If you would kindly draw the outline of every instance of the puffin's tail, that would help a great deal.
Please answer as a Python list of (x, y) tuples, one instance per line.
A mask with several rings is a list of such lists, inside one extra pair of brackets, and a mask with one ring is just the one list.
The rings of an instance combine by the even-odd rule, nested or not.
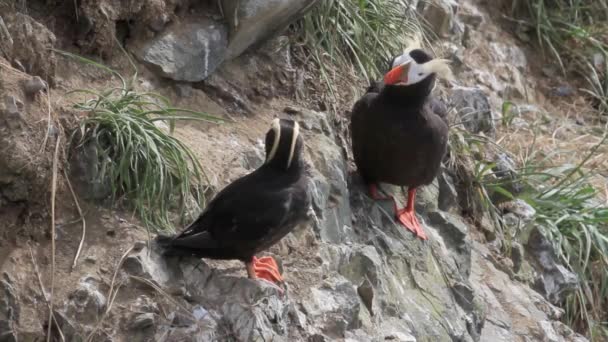
[(159, 235), (154, 239), (154, 242), (157, 247), (160, 254), (164, 256), (174, 256), (187, 255), (190, 253), (186, 253), (179, 248), (179, 247), (175, 245), (175, 236)]

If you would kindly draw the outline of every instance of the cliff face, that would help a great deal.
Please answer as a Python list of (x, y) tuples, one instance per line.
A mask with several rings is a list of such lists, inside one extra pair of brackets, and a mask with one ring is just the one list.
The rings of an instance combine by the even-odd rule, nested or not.
[[(351, 162), (345, 119), (314, 109), (315, 92), (306, 101), (294, 99), (305, 73), (285, 44), (286, 37), (273, 38), (259, 48), (240, 56), (243, 50), (261, 45), (261, 41), (302, 14), (314, 1), (248, 1), (236, 8), (231, 0), (222, 5), (227, 24), (207, 15), (203, 21), (182, 1), (137, 2), (127, 9), (108, 1), (83, 1), (81, 26), (75, 37), (61, 37), (62, 28), (54, 34), (47, 28), (54, 15), (34, 11), (28, 16), (13, 8), (1, 14), (12, 44), (0, 61), (0, 88), (4, 102), (0, 141), (9, 148), (0, 150), (0, 217), (5, 223), (0, 233), (0, 341), (42, 341), (48, 325), (47, 287), (52, 271), (55, 276), (53, 337), (70, 341), (442, 341), (586, 341), (559, 321), (563, 311), (550, 303), (576, 284), (576, 279), (559, 264), (542, 236), (531, 237), (528, 246), (533, 252), (508, 261), (496, 254), (499, 242), (490, 223), (474, 225), (460, 214), (467, 193), (452, 166), (445, 165), (435, 183), (420, 190), (417, 211), (430, 237), (425, 243), (395, 223), (390, 205), (370, 200)], [(15, 37), (35, 37), (34, 51), (52, 46), (56, 40), (80, 42), (81, 48), (112, 56), (108, 34), (137, 17), (141, 20), (131, 23), (126, 47), (138, 57), (143, 71), (137, 89), (159, 91), (178, 105), (232, 117), (236, 122), (219, 126), (194, 123), (179, 125), (175, 134), (195, 151), (207, 171), (213, 187), (218, 189), (263, 163), (261, 140), (272, 117), (281, 115), (301, 122), (311, 174), (310, 192), (313, 199), (309, 224), (292, 233), (269, 251), (281, 264), (288, 287), (284, 292), (265, 282), (246, 279), (241, 263), (161, 258), (155, 248), (146, 244), (147, 233), (129, 213), (111, 210), (90, 202), (83, 203), (88, 232), (80, 261), (72, 271), (71, 262), (79, 242), (80, 228), (68, 185), (61, 176), (57, 196), (56, 268), (50, 269), (48, 189), (52, 173), (52, 152), (70, 111), (63, 93), (77, 86), (107, 84), (108, 76), (68, 60), (43, 59), (39, 54), (23, 52), (26, 44)], [(449, 114), (468, 118), (466, 129), (493, 135), (495, 110), (504, 91), (524, 97), (535, 80), (524, 77), (528, 66), (525, 53), (504, 33), (475, 1), (445, 1), (433, 7), (417, 6), (439, 35), (446, 37), (441, 43), (456, 64), (459, 85), (442, 93), (441, 101), (457, 111)], [(541, 262), (536, 272), (540, 277), (542, 294), (530, 288), (519, 269)], [(47, 84), (33, 92), (26, 86), (35, 74), (49, 79), (54, 97), (48, 97)], [(531, 213), (514, 209), (508, 214), (529, 222)], [(50, 104), (57, 127), (43, 122)], [(101, 14), (116, 24), (107, 32)], [(116, 64), (125, 65), (125, 60), (115, 55)], [(92, 187), (79, 195), (92, 195)]]

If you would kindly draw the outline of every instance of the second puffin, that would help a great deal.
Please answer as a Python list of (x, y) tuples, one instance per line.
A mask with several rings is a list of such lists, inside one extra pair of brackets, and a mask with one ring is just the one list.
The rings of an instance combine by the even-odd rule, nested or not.
[(422, 239), (427, 238), (417, 219), (414, 207), (415, 196), (417, 187), (431, 183), (437, 173), (447, 147), (448, 127), (442, 118), (429, 109), (426, 103), (434, 85), (436, 76), (451, 78), (451, 73), (446, 61), (432, 58), (420, 48), (410, 48), (391, 62), (391, 69), (385, 76), (382, 84), (372, 84), (365, 95), (355, 103), (352, 113), (351, 122), (353, 153), (358, 170), (364, 181), (369, 187), (371, 195), (374, 199), (382, 199), (377, 190), (377, 183), (380, 182), (409, 187), (407, 206), (396, 212), (398, 221)]
[(175, 237), (158, 236), (157, 242), (164, 250), (164, 255), (186, 255), (214, 259), (235, 259), (243, 261), (246, 265), (249, 278), (261, 278), (274, 282), (282, 282), (283, 278), (274, 259), (270, 257), (256, 258), (256, 254), (272, 246), (306, 219), (310, 201), (307, 192), (308, 179), (303, 158), (303, 141), (299, 133), (299, 126), (297, 122), (289, 120), (275, 119), (266, 135), (265, 147), (266, 151), (266, 162), (253, 172), (231, 183), (214, 198), (195, 222)]

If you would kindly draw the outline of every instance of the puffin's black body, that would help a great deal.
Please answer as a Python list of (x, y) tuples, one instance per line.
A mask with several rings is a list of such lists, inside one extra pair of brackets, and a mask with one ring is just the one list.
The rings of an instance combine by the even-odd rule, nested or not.
[[(296, 123), (290, 120), (280, 120), (277, 125), (278, 129), (271, 129), (266, 136), (266, 149), (267, 159), (266, 163), (253, 172), (235, 181), (222, 190), (208, 205), (200, 217), (181, 233), (174, 237), (158, 237), (157, 242), (165, 249), (165, 255), (189, 255), (202, 258), (219, 259), (237, 259), (247, 263), (250, 277), (255, 278), (250, 272), (249, 265), (256, 262), (255, 255), (273, 245), (306, 219), (309, 205), (309, 198), (307, 192), (308, 179), (302, 154), (303, 143)], [(276, 144), (276, 151), (272, 150)]]
[[(431, 183), (438, 171), (447, 148), (448, 127), (444, 119), (433, 110), (435, 106), (431, 105), (429, 96), (434, 85), (436, 75), (432, 74), (419, 82), (409, 85), (395, 85), (376, 83), (369, 87), (366, 94), (354, 104), (351, 119), (352, 145), (355, 163), (365, 183), (371, 185), (381, 182), (408, 187), (415, 192), (416, 187)], [(430, 57), (420, 50), (415, 50), (409, 54), (419, 64), (429, 61)]]
[(378, 93), (369, 92), (354, 105), (351, 121), (351, 129), (355, 162), (361, 175), (366, 183), (384, 182), (396, 185), (414, 187), (431, 183), (437, 173), (446, 150), (448, 127), (442, 118), (425, 105), (434, 77), (432, 76), (420, 83), (409, 86), (386, 86)]

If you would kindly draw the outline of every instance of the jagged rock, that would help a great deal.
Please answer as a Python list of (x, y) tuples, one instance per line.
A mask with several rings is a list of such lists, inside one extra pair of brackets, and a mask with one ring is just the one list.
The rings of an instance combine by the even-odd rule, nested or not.
[(438, 230), (442, 237), (446, 246), (450, 250), (454, 250), (453, 257), (461, 274), (462, 274), (467, 278), (470, 272), (471, 265), (470, 260), (471, 247), (470, 242), (467, 236), (468, 232), (468, 228), (458, 217), (448, 213), (439, 211), (436, 211), (429, 213), (429, 220), (432, 226)]
[(522, 266), (522, 264), (524, 260), (524, 250), (523, 246), (519, 243), (517, 242), (513, 242), (511, 246), (511, 259), (513, 262), (513, 270), (516, 274), (517, 273), (519, 272)]
[(95, 323), (104, 310), (106, 303), (106, 298), (98, 289), (94, 278), (88, 276), (81, 279), (78, 288), (68, 296), (68, 301), (66, 304), (66, 314), (82, 323)]
[(454, 24), (454, 8), (458, 7), (457, 3), (451, 0), (436, 0), (428, 2), (419, 2), (419, 10), (433, 32), (444, 39), (448, 37)]
[(518, 199), (500, 204), (500, 208), (506, 213), (512, 213), (520, 219), (527, 223), (532, 222), (536, 216), (536, 210), (530, 205), (526, 201)]
[(458, 203), (458, 194), (452, 176), (448, 173), (446, 168), (443, 168), (438, 177), (439, 192), (438, 195), (438, 208), (443, 211), (449, 212), (453, 210), (457, 209)]
[(355, 284), (360, 284), (367, 280), (376, 286), (381, 282), (381, 274), (382, 262), (379, 255), (374, 246), (367, 246), (356, 250), (352, 255), (349, 260), (340, 267), (340, 274), (344, 275), (345, 277)]
[(473, 133), (485, 132), (486, 133), (491, 133), (495, 131), (495, 125), (488, 96), (485, 92), (478, 88), (458, 87), (454, 87), (451, 94), (451, 103), (456, 109), (459, 117), (465, 128)]
[(368, 311), (369, 311), (372, 316), (374, 312), (373, 307), (374, 293), (374, 289), (372, 285), (368, 279), (365, 279), (357, 288), (357, 292), (361, 298)]
[(17, 60), (25, 67), (27, 73), (34, 75), (40, 76), (44, 79), (49, 79), (52, 84), (55, 75), (56, 65), (56, 58), (52, 50), (55, 44), (56, 38), (54, 34), (43, 25), (27, 15), (20, 13), (13, 13), (4, 17), (5, 23), (11, 38), (10, 40), (0, 41), (3, 50), (7, 52), (10, 58)]
[(142, 330), (150, 327), (154, 325), (155, 321), (155, 315), (152, 313), (144, 313), (142, 314), (137, 314), (133, 316), (130, 323), (129, 324), (129, 328), (133, 330)]
[(493, 168), (494, 176), (500, 181), (502, 186), (513, 195), (517, 195), (523, 190), (523, 186), (518, 179), (519, 178), (515, 163), (506, 153), (500, 153), (496, 155), (495, 161), (495, 165)]
[(237, 57), (250, 47), (265, 40), (275, 34), (300, 17), (315, 4), (316, 0), (306, 0), (302, 1), (286, 0), (225, 0), (220, 3), (225, 18), (228, 22), (230, 29), (230, 42), (228, 46), (227, 56), (228, 60)]
[(578, 287), (578, 277), (558, 262), (557, 256), (550, 241), (543, 235), (540, 227), (535, 227), (530, 234), (526, 247), (528, 254), (533, 257), (534, 265), (539, 273), (539, 277), (534, 285), (551, 303), (558, 304), (570, 293)]
[(19, 298), (15, 290), (13, 282), (11, 278), (7, 273), (3, 273), (3, 278), (0, 282), (0, 342), (17, 342), (16, 327), (19, 320), (20, 313)]
[(515, 45), (511, 44), (507, 44), (495, 41), (491, 43), (490, 42), (491, 52), (493, 52), (493, 57), (496, 62), (503, 63), (507, 63), (519, 69), (519, 71), (524, 72), (528, 65), (526, 56), (523, 50), (519, 47)]
[(40, 78), (39, 76), (36, 76), (28, 80), (23, 83), (23, 88), (25, 92), (28, 96), (33, 96), (39, 92), (47, 89), (49, 87), (48, 86), (45, 81)]
[(314, 322), (314, 326), (325, 334), (332, 338), (339, 338), (345, 335), (346, 330), (357, 328), (359, 324), (357, 317), (360, 308), (360, 304), (356, 290), (350, 282), (345, 279), (338, 276), (339, 277), (333, 277), (317, 287), (311, 288), (308, 295), (304, 297), (301, 304), (304, 312), (311, 323)]
[(200, 20), (200, 18), (195, 21), (182, 21), (168, 28), (160, 35), (146, 42), (140, 47), (134, 47), (133, 51), (139, 59), (161, 75), (177, 81), (199, 82), (205, 79), (214, 72), (217, 67), (225, 60), (227, 48), (227, 30), (224, 25), (209, 19)]
[(477, 7), (471, 5), (465, 2), (466, 3), (461, 3), (458, 13), (458, 18), (464, 23), (471, 26), (476, 29), (483, 23), (484, 17)]
[(104, 158), (99, 146), (92, 140), (87, 140), (73, 149), (69, 157), (71, 178), (74, 185), (78, 192), (84, 199), (93, 200), (102, 200), (109, 197), (111, 193), (110, 179), (103, 171), (104, 164), (110, 162), (107, 156)]
[(4, 120), (7, 126), (12, 130), (17, 129), (21, 127), (24, 121), (23, 115), (20, 113), (23, 108), (23, 104), (20, 100), (15, 97), (7, 94), (4, 98), (4, 110), (3, 112), (4, 116)]

